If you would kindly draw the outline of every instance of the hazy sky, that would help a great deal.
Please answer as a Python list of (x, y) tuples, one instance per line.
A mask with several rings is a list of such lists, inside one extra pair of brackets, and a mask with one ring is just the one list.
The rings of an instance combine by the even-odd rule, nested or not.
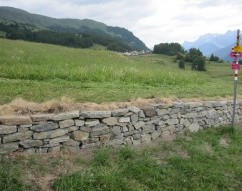
[(40, 14), (57, 18), (73, 18), (82, 19), (87, 18), (102, 22), (111, 26), (117, 26), (126, 28), (131, 31), (149, 47), (152, 48), (156, 44), (163, 42), (176, 42), (183, 43), (184, 40), (192, 41), (204, 34), (209, 33), (224, 33), (230, 30), (235, 30), (241, 27), (242, 23), (242, 0), (156, 0), (0, 0), (0, 6), (10, 6), (22, 9), (32, 13)]

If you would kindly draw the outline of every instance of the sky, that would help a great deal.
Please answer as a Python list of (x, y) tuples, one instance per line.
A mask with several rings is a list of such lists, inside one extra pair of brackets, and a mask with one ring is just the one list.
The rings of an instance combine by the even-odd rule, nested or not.
[(182, 43), (185, 41), (194, 41), (200, 36), (209, 33), (216, 33), (221, 34), (225, 33), (229, 30), (236, 30), (240, 28), (242, 24), (241, 22), (242, 0), (156, 0), (0, 0), (0, 6), (9, 6), (22, 9), (29, 12), (57, 18), (71, 18), (82, 19), (86, 18), (105, 23), (106, 25), (123, 27), (129, 30), (150, 48), (152, 48), (156, 44), (167, 42), (175, 42)]

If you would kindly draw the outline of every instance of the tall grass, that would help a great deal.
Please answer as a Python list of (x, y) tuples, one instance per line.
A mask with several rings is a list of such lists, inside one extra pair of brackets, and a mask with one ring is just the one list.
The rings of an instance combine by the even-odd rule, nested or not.
[[(17, 97), (22, 97), (29, 100), (36, 101), (45, 101), (50, 98), (59, 98), (63, 96), (69, 96), (79, 101), (92, 101), (96, 102), (111, 101), (121, 101), (138, 97), (165, 97), (174, 96), (183, 97), (212, 96), (216, 95), (221, 96), (232, 95), (229, 80), (225, 79), (218, 75), (214, 75), (217, 71), (225, 71), (227, 77), (231, 75), (232, 80), (232, 74), (227, 66), (223, 64), (215, 66), (215, 65), (208, 66), (208, 72), (196, 72), (189, 69), (184, 70), (180, 70), (172, 57), (161, 55), (150, 55), (131, 57), (127, 57), (120, 54), (104, 50), (78, 49), (69, 48), (58, 46), (0, 39), (0, 81), (1, 79), (0, 87), (2, 90), (0, 94), (0, 103), (5, 103)], [(35, 95), (29, 94), (33, 91)]]

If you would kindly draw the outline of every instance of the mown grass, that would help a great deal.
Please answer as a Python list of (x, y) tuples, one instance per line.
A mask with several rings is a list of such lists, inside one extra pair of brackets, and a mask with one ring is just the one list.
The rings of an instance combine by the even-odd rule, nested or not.
[[(73, 154), (67, 153), (43, 155), (18, 155), (2, 156), (0, 166), (0, 190), (6, 191), (25, 190), (35, 190), (76, 191), (82, 190), (89, 191), (97, 190), (108, 191), (142, 191), (179, 190), (183, 191), (194, 190), (200, 191), (209, 190), (225, 190), (236, 191), (241, 189), (242, 183), (242, 169), (240, 164), (242, 163), (242, 131), (241, 127), (232, 132), (231, 127), (220, 127), (222, 128), (211, 129), (180, 138), (172, 142), (163, 142), (152, 145), (140, 147), (132, 147), (113, 148), (105, 147), (96, 151), (87, 158), (88, 153)], [(50, 180), (46, 182), (43, 180)]]
[[(225, 96), (233, 95), (232, 87), (233, 74), (228, 65), (224, 64), (207, 64), (208, 72), (199, 72), (191, 71), (189, 66), (184, 70), (180, 70), (172, 57), (161, 55), (150, 55), (126, 57), (120, 54), (104, 50), (75, 49), (58, 46), (49, 45), (19, 41), (12, 41), (4, 39), (0, 39), (0, 87), (1, 91), (0, 96), (0, 104), (7, 103), (18, 97), (21, 97), (30, 101), (42, 102), (51, 99), (58, 99), (64, 96), (72, 98), (78, 102), (85, 102), (90, 101), (99, 103), (103, 102), (118, 101), (126, 101), (134, 98), (169, 97), (202, 97)], [(226, 77), (219, 75), (221, 71)]]

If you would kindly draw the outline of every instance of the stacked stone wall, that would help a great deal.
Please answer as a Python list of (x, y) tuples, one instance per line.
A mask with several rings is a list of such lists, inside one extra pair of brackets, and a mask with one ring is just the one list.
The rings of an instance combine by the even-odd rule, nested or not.
[[(41, 114), (25, 116), (0, 116), (0, 154), (4, 154), (17, 151), (20, 152), (37, 153), (58, 152), (63, 149), (73, 152), (78, 152), (82, 149), (94, 148), (106, 145), (110, 146), (129, 145), (136, 145), (148, 143), (158, 139), (163, 140), (168, 140), (173, 139), (177, 136), (185, 134), (187, 132), (193, 132), (212, 127), (216, 127), (227, 124), (231, 124), (232, 116), (232, 101), (207, 101), (205, 102), (179, 103), (153, 105), (145, 108), (131, 107), (110, 111), (76, 111), (57, 114)], [(236, 109), (236, 124), (242, 121), (242, 101), (239, 99)]]

